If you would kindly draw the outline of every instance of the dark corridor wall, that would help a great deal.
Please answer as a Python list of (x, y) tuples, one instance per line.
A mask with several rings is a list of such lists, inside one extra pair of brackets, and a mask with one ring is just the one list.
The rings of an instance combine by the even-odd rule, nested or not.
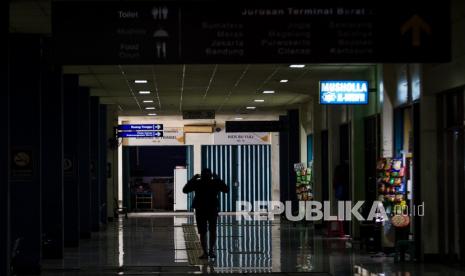
[(186, 147), (182, 146), (143, 146), (137, 147), (133, 146), (129, 148), (130, 176), (173, 176), (173, 171), (176, 166), (186, 166), (186, 158), (187, 156)]
[(1, 74), (0, 78), (3, 88), (0, 97), (0, 115), (3, 121), (3, 133), (0, 137), (0, 216), (2, 219), (2, 223), (0, 223), (0, 275), (9, 276), (9, 250), (10, 252), (9, 233), (10, 218), (9, 211), (9, 168), (8, 164), (10, 160), (9, 150), (9, 135), (10, 131), (9, 122), (9, 87), (8, 83), (9, 57), (8, 49), (9, 41), (9, 1), (2, 1), (1, 8), (1, 20), (2, 36), (5, 41), (0, 46), (1, 47), (3, 74)]

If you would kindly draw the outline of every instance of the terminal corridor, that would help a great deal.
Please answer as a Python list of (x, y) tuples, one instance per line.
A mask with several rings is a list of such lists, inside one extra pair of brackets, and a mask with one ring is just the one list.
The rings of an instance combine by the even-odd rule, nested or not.
[(7, 0), (0, 3), (2, 73), (0, 77), (0, 117), (3, 123), (0, 138), (0, 276), (220, 275), (357, 276), (465, 276), (465, 20), (465, 1), (371, 0), (264, 0)]

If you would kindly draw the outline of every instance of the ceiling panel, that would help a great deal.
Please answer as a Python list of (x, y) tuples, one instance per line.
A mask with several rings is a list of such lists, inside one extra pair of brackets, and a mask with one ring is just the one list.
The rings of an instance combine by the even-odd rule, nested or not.
[(86, 75), (80, 75), (79, 82), (80, 85), (83, 86), (93, 88), (99, 88), (104, 89), (95, 77), (94, 75), (90, 75), (84, 74)]
[(20, 1), (16, 0), (12, 0), (10, 4), (10, 29), (12, 32), (23, 33), (30, 33), (47, 34), (51, 33), (51, 1), (49, 0)]
[(87, 66), (90, 73), (97, 74), (110, 74), (117, 75), (121, 74), (121, 72), (120, 68), (116, 65), (104, 66), (94, 65), (92, 66)]
[[(81, 85), (92, 87), (92, 95), (104, 97), (101, 102), (120, 105), (124, 114), (141, 115), (148, 113), (144, 108), (149, 105), (157, 107), (156, 114), (180, 114), (180, 108), (185, 110), (212, 109), (222, 113), (230, 112), (237, 113), (250, 112), (279, 111), (284, 110), (290, 106), (309, 101), (315, 96), (318, 89), (318, 81), (322, 79), (343, 79), (368, 78), (373, 71), (373, 65), (310, 65), (303, 69), (291, 69), (286, 65), (267, 64), (249, 65), (222, 65), (207, 64), (203, 65), (191, 65), (93, 66), (67, 66), (64, 72), (80, 74), (80, 81)], [(135, 84), (134, 79), (148, 79), (148, 84)], [(151, 90), (151, 95), (139, 95), (138, 90)], [(275, 90), (276, 94), (263, 94), (262, 90)], [(257, 106), (257, 111), (246, 110), (245, 106)], [(143, 103), (143, 99), (151, 99), (155, 103)], [(264, 103), (255, 103), (254, 99), (265, 99)], [(288, 79), (289, 83), (279, 83), (280, 79)]]

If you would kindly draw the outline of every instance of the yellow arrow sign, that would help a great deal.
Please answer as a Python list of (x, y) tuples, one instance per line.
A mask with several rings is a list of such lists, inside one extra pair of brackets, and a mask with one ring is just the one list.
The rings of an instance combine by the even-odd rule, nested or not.
[(431, 35), (431, 28), (429, 24), (424, 21), (421, 17), (415, 14), (401, 26), (401, 32), (404, 36), (407, 32), (411, 31), (412, 35), (412, 46), (417, 47), (421, 46), (421, 33), (422, 31), (429, 35)]

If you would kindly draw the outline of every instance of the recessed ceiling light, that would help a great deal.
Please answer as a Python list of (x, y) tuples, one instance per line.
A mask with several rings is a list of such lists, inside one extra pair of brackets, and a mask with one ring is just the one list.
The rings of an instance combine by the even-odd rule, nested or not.
[(241, 117), (236, 117), (235, 120), (243, 120), (243, 118)]
[(153, 100), (143, 100), (143, 103), (153, 103)]
[(157, 116), (157, 114), (155, 113), (149, 113), (146, 115), (151, 116)]
[(303, 68), (306, 66), (302, 64), (293, 64), (288, 67), (293, 68)]
[(251, 110), (253, 110), (257, 108), (254, 106), (249, 106), (245, 108)]
[(147, 107), (144, 109), (149, 110), (153, 110), (156, 108), (154, 107)]
[(144, 84), (148, 82), (147, 80), (134, 80), (134, 83), (140, 84)]
[(264, 102), (264, 100), (262, 99), (255, 99), (254, 102)]
[(152, 92), (148, 91), (139, 91), (139, 94), (149, 94)]
[(287, 79), (284, 79), (280, 80), (280, 83), (286, 83), (289, 81)]
[(267, 90), (263, 91), (263, 94), (273, 94), (276, 92), (273, 90)]

